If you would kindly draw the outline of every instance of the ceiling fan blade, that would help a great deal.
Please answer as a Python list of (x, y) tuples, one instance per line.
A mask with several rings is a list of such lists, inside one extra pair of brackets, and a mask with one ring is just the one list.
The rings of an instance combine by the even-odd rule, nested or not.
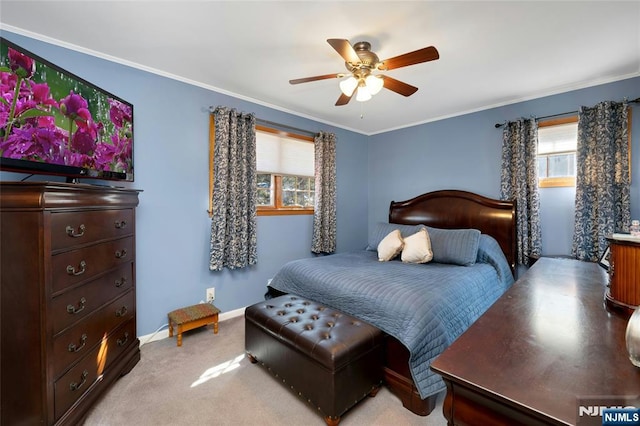
[(335, 104), (335, 106), (340, 106), (345, 105), (349, 103), (353, 95), (351, 96), (346, 95), (342, 93), (338, 99)]
[(378, 68), (381, 70), (389, 70), (439, 59), (439, 54), (436, 48), (431, 46), (421, 49), (384, 60)]
[(335, 73), (333, 74), (329, 74), (323, 75), (304, 78), (289, 80), (289, 83), (293, 85), (303, 83), (321, 80), (328, 79), (336, 78), (340, 78), (344, 76), (344, 74), (342, 73)]
[(344, 58), (346, 62), (356, 64), (360, 62), (360, 58), (359, 57), (347, 39), (327, 39), (327, 42)]
[(341, 94), (336, 103), (335, 102), (335, 106), (340, 106), (345, 105), (349, 103), (353, 95), (352, 96), (348, 96), (342, 93)]
[(390, 90), (407, 97), (411, 95), (416, 92), (418, 88), (393, 78), (385, 75), (386, 76), (382, 76), (384, 83), (384, 87)]

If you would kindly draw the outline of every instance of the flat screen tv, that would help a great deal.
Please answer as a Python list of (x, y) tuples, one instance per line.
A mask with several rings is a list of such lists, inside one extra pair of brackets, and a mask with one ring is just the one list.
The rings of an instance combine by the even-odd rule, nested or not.
[(83, 178), (130, 181), (134, 181), (133, 156), (133, 105), (97, 86), (0, 37), (0, 170), (26, 173), (65, 176), (68, 182)]

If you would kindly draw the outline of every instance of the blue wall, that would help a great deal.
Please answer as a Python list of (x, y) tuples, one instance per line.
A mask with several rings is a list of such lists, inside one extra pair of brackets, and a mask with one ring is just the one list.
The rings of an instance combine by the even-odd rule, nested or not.
[[(494, 124), (523, 117), (535, 116), (540, 117), (578, 110), (580, 106), (592, 106), (604, 100), (620, 101), (626, 97), (630, 100), (640, 97), (640, 77), (519, 103), (376, 135), (369, 138), (369, 227), (374, 226), (378, 221), (387, 221), (389, 200), (399, 201), (413, 197), (427, 191), (441, 189), (464, 189), (498, 199), (500, 193), (500, 181), (502, 130), (494, 128)], [(540, 192), (541, 226), (543, 243), (542, 252), (547, 255), (570, 254), (574, 219), (575, 188), (541, 188)], [(631, 217), (640, 219), (640, 104), (630, 104), (632, 108), (632, 156)]]
[[(225, 313), (262, 300), (268, 279), (288, 260), (311, 256), (312, 216), (262, 216), (258, 218), (258, 264), (246, 270), (214, 272), (208, 270), (210, 223), (208, 215), (208, 106), (223, 105), (254, 113), (259, 118), (312, 131), (331, 131), (337, 135), (337, 222), (338, 231), (337, 250), (342, 251), (366, 247), (367, 185), (366, 136), (330, 126), (198, 87), (4, 31), (3, 37), (119, 96), (134, 105), (135, 182), (127, 186), (143, 190), (136, 215), (138, 334), (149, 334), (167, 322), (166, 314), (176, 308), (196, 303), (205, 298), (205, 288), (216, 287), (216, 305)], [(24, 175), (2, 172), (1, 180), (20, 180)], [(56, 177), (36, 176), (29, 180), (56, 180)]]
[[(520, 103), (368, 137), (191, 85), (4, 31), (2, 36), (134, 104), (135, 126), (135, 182), (129, 186), (143, 190), (137, 212), (137, 277), (138, 331), (140, 335), (151, 333), (166, 322), (166, 313), (175, 308), (200, 301), (205, 295), (205, 288), (215, 286), (216, 304), (224, 313), (261, 300), (268, 279), (288, 260), (310, 256), (312, 220), (310, 216), (263, 216), (258, 218), (258, 266), (238, 271), (209, 272), (208, 265), (210, 220), (206, 212), (208, 205), (208, 106), (223, 105), (254, 113), (260, 118), (313, 131), (331, 131), (337, 134), (338, 229), (338, 252), (366, 247), (368, 226), (387, 219), (389, 202), (407, 199), (427, 191), (441, 189), (463, 189), (494, 197), (499, 197), (501, 132), (492, 125), (522, 116), (541, 116), (576, 110), (581, 105), (593, 105), (603, 100), (635, 99), (640, 96), (640, 78), (633, 79)], [(573, 191), (561, 188), (542, 189), (541, 200), (542, 208), (543, 252), (547, 254), (567, 254), (570, 250), (573, 215)], [(633, 116), (632, 169), (632, 216), (640, 219), (640, 109), (636, 107)], [(2, 171), (1, 180), (17, 180), (25, 176)]]

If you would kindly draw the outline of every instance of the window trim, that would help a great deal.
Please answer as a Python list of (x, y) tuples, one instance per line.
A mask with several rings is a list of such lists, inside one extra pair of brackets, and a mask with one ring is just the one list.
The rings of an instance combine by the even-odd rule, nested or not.
[[(282, 202), (282, 192), (276, 188), (282, 188), (282, 175), (274, 174), (274, 186), (277, 190), (274, 190), (275, 200), (275, 206), (256, 206), (256, 214), (259, 216), (294, 215), (314, 215), (314, 208), (302, 207), (278, 207)], [(286, 137), (300, 140), (311, 143), (314, 143), (314, 137), (303, 135), (281, 130), (261, 125), (256, 125), (256, 131), (260, 131), (270, 133), (281, 135)]]
[[(576, 177), (568, 177), (565, 176), (561, 177), (552, 177), (538, 178), (538, 188), (563, 187), (575, 187), (576, 183)], [(565, 117), (546, 120), (538, 122), (538, 129), (542, 127), (548, 127), (578, 122), (578, 114)]]

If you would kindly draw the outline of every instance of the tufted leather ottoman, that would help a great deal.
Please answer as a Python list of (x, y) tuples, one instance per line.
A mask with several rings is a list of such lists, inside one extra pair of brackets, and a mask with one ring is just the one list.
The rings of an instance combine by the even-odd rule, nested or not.
[(251, 363), (259, 362), (304, 400), (318, 409), (329, 425), (336, 425), (347, 410), (368, 395), (375, 396), (382, 381), (383, 345), (383, 336), (380, 330), (351, 316), (313, 301), (293, 295), (285, 295), (245, 308), (245, 348)]

